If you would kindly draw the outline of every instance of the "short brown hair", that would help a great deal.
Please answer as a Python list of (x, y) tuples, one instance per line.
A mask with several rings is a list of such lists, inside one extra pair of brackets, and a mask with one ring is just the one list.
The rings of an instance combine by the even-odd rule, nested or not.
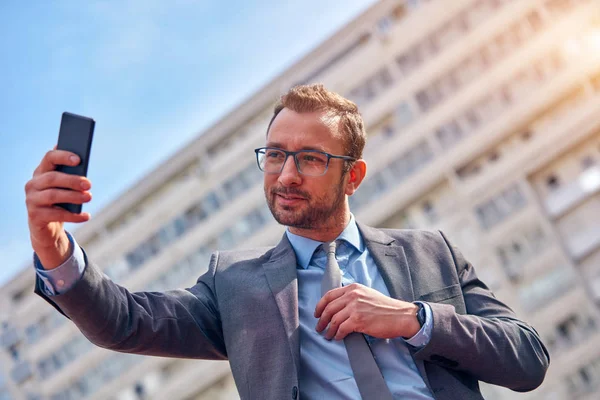
[(268, 126), (267, 134), (274, 120), (283, 108), (287, 108), (298, 113), (322, 111), (329, 113), (333, 116), (339, 117), (339, 123), (340, 131), (345, 137), (344, 141), (345, 155), (358, 159), (362, 158), (362, 154), (366, 140), (366, 134), (362, 117), (355, 103), (334, 92), (329, 91), (321, 84), (313, 84), (309, 85), (298, 85), (293, 87), (283, 94), (277, 103), (274, 108), (274, 113)]

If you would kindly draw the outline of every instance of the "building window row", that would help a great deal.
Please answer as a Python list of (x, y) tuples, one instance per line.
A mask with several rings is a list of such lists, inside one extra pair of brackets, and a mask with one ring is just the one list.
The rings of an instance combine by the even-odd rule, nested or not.
[(78, 335), (46, 357), (38, 361), (37, 367), (40, 377), (44, 379), (58, 372), (67, 365), (90, 350), (93, 346), (84, 336), (78, 334)]
[(497, 13), (500, 8), (506, 4), (515, 0), (478, 0), (422, 40), (411, 47), (405, 52), (396, 57), (396, 63), (403, 77), (405, 77), (414, 72), (426, 62), (432, 59), (442, 50), (447, 48), (458, 41)]
[(530, 260), (539, 255), (542, 251), (550, 246), (550, 238), (544, 230), (538, 223), (534, 225), (515, 230), (511, 235), (511, 238), (506, 242), (496, 246), (496, 254), (509, 279), (516, 281), (522, 277), (523, 273), (523, 266)]
[[(333, 56), (300, 82), (305, 84), (310, 83), (331, 68), (354, 53), (370, 40), (373, 35), (366, 31), (355, 40)], [(405, 4), (401, 4), (395, 7), (386, 15), (380, 18), (376, 23), (373, 30), (380, 36), (386, 36), (397, 23), (404, 18), (407, 14), (408, 9), (413, 9), (425, 1), (429, 2), (433, 0), (408, 0)]]
[[(126, 254), (125, 259), (130, 270), (135, 270), (149, 259), (156, 255), (184, 234), (206, 219), (213, 213), (255, 185), (262, 177), (254, 163), (250, 165), (223, 183), (220, 188), (209, 193), (197, 202), (191, 206), (180, 215), (167, 223), (161, 229), (139, 245), (133, 250)], [(224, 193), (225, 195), (217, 195), (217, 193)]]
[(416, 201), (409, 205), (401, 211), (397, 211), (395, 215), (382, 224), (383, 227), (396, 228), (431, 229), (442, 220), (451, 214), (455, 214), (454, 197), (446, 181), (422, 196)]
[(462, 112), (456, 117), (442, 124), (434, 130), (434, 134), (443, 149), (450, 149), (482, 127), (482, 125), (489, 123), (494, 120), (507, 109), (538, 91), (540, 86), (554, 77), (556, 73), (565, 67), (564, 61), (556, 51), (552, 51), (524, 68), (503, 85), (474, 102), (473, 106)]
[(405, 152), (364, 181), (359, 190), (349, 198), (351, 209), (355, 211), (361, 207), (375, 200), (391, 189), (403, 182), (406, 178), (420, 170), (433, 159), (434, 155), (432, 149), (427, 141), (422, 141)]
[(360, 106), (367, 104), (394, 84), (394, 73), (397, 69), (402, 77), (407, 77), (425, 63), (431, 60), (444, 49), (454, 43), (491, 17), (505, 4), (515, 0), (478, 0), (477, 2), (461, 12), (451, 20), (395, 58), (395, 65), (385, 66), (367, 78), (348, 93), (348, 97)]
[(489, 230), (503, 222), (527, 205), (527, 200), (521, 189), (517, 183), (515, 183), (506, 188), (492, 198), (477, 206), (476, 207), (476, 216), (482, 228)]
[(536, 133), (527, 128), (512, 135), (490, 150), (470, 161), (466, 165), (459, 167), (456, 171), (458, 178), (463, 181), (469, 180), (481, 175), (484, 170), (491, 168), (500, 161), (508, 154), (509, 158), (515, 155), (511, 153), (520, 147), (531, 141), (533, 137), (537, 137)]
[(254, 209), (238, 220), (234, 225), (227, 228), (216, 236), (215, 240), (211, 241), (207, 244), (201, 246), (181, 260), (170, 267), (162, 274), (150, 283), (146, 289), (150, 291), (162, 291), (179, 287), (195, 281), (200, 274), (204, 271), (210, 260), (212, 249), (216, 248), (225, 250), (231, 248), (242, 241), (249, 237), (271, 220), (271, 213), (266, 205)]
[(145, 356), (117, 353), (113, 353), (100, 363), (94, 367), (87, 370), (85, 374), (64, 390), (50, 396), (50, 400), (79, 400), (94, 393), (114, 379), (124, 374), (135, 365), (145, 359)]
[[(544, 184), (547, 190), (547, 194), (558, 191), (563, 185), (573, 187), (584, 182), (582, 192), (592, 193), (597, 187), (592, 182), (599, 180), (593, 178), (598, 174), (594, 169), (600, 164), (600, 140), (594, 140), (574, 151), (569, 152), (568, 159), (572, 162), (562, 164), (544, 174)], [(586, 178), (589, 174), (590, 178)]]
[(596, 358), (580, 368), (574, 373), (567, 376), (566, 380), (566, 384), (570, 398), (577, 399), (596, 392), (600, 386), (600, 358)]
[(350, 91), (348, 96), (359, 106), (363, 105), (369, 102), (392, 86), (394, 82), (394, 79), (388, 67), (384, 66), (377, 71), (362, 82), (361, 84)]
[(577, 279), (576, 272), (569, 266), (560, 266), (551, 269), (547, 272), (533, 281), (528, 283), (521, 284), (518, 290), (519, 303), (521, 304), (525, 311), (531, 313), (543, 307), (550, 305), (553, 301), (558, 299), (562, 294), (566, 294), (569, 290), (577, 285)]
[(453, 68), (421, 90), (416, 93), (415, 98), (422, 112), (429, 111), (443, 102), (462, 88), (471, 83), (483, 74), (519, 48), (536, 33), (543, 28), (544, 22), (537, 11), (532, 11), (523, 18), (515, 22), (506, 30), (494, 37), (479, 49), (462, 60)]
[(551, 354), (555, 356), (576, 346), (595, 335), (598, 329), (597, 322), (592, 315), (583, 310), (576, 313), (571, 314), (556, 324), (553, 331), (547, 336), (545, 341)]
[(67, 319), (61, 314), (55, 312), (51, 312), (42, 316), (36, 321), (30, 325), (25, 328), (25, 337), (28, 344), (34, 344), (48, 335), (55, 330), (64, 323)]

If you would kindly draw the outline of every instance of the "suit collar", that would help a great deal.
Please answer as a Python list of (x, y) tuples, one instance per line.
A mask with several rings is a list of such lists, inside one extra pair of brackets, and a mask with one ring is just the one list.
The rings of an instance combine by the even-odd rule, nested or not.
[(370, 254), (378, 268), (390, 293), (391, 297), (410, 302), (414, 301), (414, 294), (410, 272), (404, 248), (392, 237), (383, 231), (359, 223), (358, 226)]
[[(290, 232), (288, 227), (285, 233), (296, 255), (298, 266), (304, 269), (307, 269), (314, 254), (317, 248), (323, 243), (312, 239), (300, 236)], [(358, 251), (362, 253), (364, 250), (364, 244), (359, 231), (357, 224), (353, 215), (351, 213), (349, 222), (345, 228), (340, 234), (337, 239), (342, 240), (353, 247)]]

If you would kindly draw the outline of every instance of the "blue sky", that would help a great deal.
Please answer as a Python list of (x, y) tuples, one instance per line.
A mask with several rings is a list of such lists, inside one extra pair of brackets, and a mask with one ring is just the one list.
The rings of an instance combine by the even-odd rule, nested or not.
[(316, 0), (290, 1), (262, 0), (247, 1), (141, 0), (110, 1), (105, 0), (34, 2), (0, 1), (0, 121), (0, 170), (2, 174), (0, 181), (0, 285), (26, 267), (31, 256), (23, 188), (45, 152), (56, 144), (61, 112), (68, 111), (92, 117), (97, 121), (88, 176), (92, 182), (93, 202), (83, 209), (94, 214), (163, 160), (269, 81), (374, 2), (370, 0)]

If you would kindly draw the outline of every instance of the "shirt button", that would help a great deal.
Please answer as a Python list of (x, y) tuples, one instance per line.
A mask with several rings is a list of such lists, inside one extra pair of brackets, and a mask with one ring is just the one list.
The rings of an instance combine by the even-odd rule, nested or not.
[(292, 390), (292, 399), (297, 399), (298, 391), (298, 390), (297, 386), (294, 386)]
[(62, 287), (63, 287), (65, 283), (64, 280), (58, 280), (57, 282), (57, 286)]

